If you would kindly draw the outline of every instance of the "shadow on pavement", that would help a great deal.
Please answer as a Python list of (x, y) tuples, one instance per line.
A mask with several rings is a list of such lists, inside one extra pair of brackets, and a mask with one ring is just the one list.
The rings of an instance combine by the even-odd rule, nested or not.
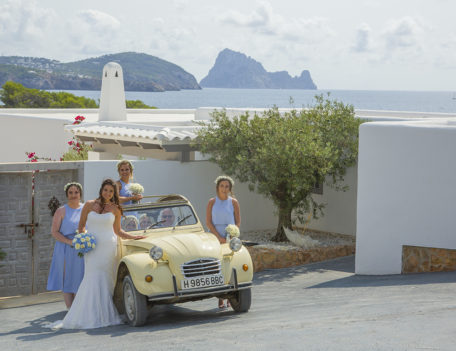
[[(456, 283), (456, 272), (442, 272), (392, 275), (354, 275), (355, 260), (355, 256), (349, 256), (323, 262), (288, 268), (262, 271), (254, 275), (254, 285), (260, 285), (272, 280), (277, 281), (286, 281), (298, 275), (309, 275), (309, 280), (316, 279), (309, 274), (318, 273), (342, 272), (347, 273), (346, 277), (331, 279), (331, 274), (328, 274), (328, 280), (324, 282), (320, 282), (314, 285), (307, 286), (306, 289), (321, 288), (342, 288), (365, 287), (388, 286), (413, 285), (448, 283)], [(308, 284), (313, 284), (310, 280)]]
[[(132, 327), (126, 324), (101, 328), (84, 330), (80, 329), (76, 330), (67, 329), (53, 330), (43, 327), (47, 324), (64, 318), (66, 311), (56, 313), (31, 321), (29, 326), (19, 329), (4, 333), (0, 333), (0, 337), (8, 335), (17, 335), (17, 339), (23, 341), (35, 341), (54, 337), (58, 335), (72, 333), (84, 333), (88, 335), (109, 335), (112, 337), (119, 337), (131, 333), (146, 332), (148, 333), (163, 330), (177, 329), (197, 324), (204, 325), (204, 324), (221, 322), (230, 319), (235, 319), (241, 317), (241, 314), (236, 313), (230, 309), (220, 310), (216, 307), (204, 311), (200, 311), (175, 305), (162, 305), (153, 307), (146, 324), (141, 327)], [(208, 300), (208, 307), (217, 306), (216, 298)]]
[(346, 257), (338, 258), (332, 260), (292, 267), (279, 269), (269, 269), (254, 274), (254, 285), (260, 285), (272, 280), (277, 281), (284, 281), (301, 274), (316, 273), (326, 273), (329, 271), (343, 272), (349, 274), (354, 274), (354, 256), (350, 256)]

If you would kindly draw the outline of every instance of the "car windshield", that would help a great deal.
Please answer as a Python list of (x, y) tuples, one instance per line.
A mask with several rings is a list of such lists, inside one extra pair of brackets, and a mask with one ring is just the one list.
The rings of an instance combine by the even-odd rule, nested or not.
[(121, 222), (122, 229), (128, 232), (131, 231), (149, 229), (170, 227), (190, 225), (196, 224), (197, 220), (190, 206), (186, 205), (176, 205), (174, 206), (168, 206), (136, 209), (132, 210), (124, 210), (123, 216)]

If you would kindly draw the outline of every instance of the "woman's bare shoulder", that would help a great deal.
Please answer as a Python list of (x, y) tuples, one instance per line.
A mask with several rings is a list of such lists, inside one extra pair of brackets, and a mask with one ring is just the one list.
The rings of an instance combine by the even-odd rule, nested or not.
[(63, 217), (65, 214), (65, 208), (66, 207), (62, 206), (60, 207), (55, 211), (54, 216), (57, 217)]
[(108, 210), (112, 212), (115, 216), (117, 216), (121, 214), (120, 208), (116, 205), (115, 204), (111, 204), (109, 209)]

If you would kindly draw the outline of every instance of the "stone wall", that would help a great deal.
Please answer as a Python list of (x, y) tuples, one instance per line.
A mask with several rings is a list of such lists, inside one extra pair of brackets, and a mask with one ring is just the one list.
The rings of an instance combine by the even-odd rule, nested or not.
[(31, 206), (30, 206), (32, 195), (31, 180), (32, 178), (31, 173), (15, 172), (10, 173), (0, 173), (0, 248), (6, 255), (5, 259), (0, 262), (0, 296), (27, 294), (31, 292), (32, 288), (32, 247), (31, 242), (25, 229), (17, 226), (26, 223), (30, 223), (31, 219)]
[[(18, 163), (0, 164), (0, 195), (2, 200), (0, 204), (0, 247), (6, 254), (5, 260), (0, 261), (0, 297), (6, 296), (25, 295), (46, 291), (47, 278), (55, 241), (51, 235), (51, 227), (52, 217), (47, 206), (51, 197), (56, 196), (61, 203), (65, 203), (64, 185), (71, 180), (82, 182), (84, 164), (80, 162), (38, 162), (36, 163)], [(38, 224), (33, 231), (31, 226), (23, 227), (24, 223), (28, 225), (33, 222)], [(33, 183), (33, 176), (35, 180), (34, 188), (32, 192)]]
[(272, 269), (283, 268), (318, 262), (345, 256), (353, 255), (355, 252), (355, 245), (348, 245), (314, 248), (312, 249), (292, 248), (284, 246), (278, 246), (272, 247), (264, 245), (257, 245), (248, 247), (254, 266), (254, 272), (258, 272), (267, 269)]
[(414, 273), (429, 272), (452, 271), (456, 271), (456, 250), (452, 249), (435, 248), (429, 247), (408, 246), (404, 245), (402, 252), (402, 273)]

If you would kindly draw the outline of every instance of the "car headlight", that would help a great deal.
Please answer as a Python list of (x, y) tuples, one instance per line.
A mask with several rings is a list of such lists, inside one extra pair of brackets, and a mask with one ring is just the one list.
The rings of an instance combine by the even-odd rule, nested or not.
[(163, 249), (157, 246), (153, 246), (149, 251), (150, 257), (156, 261), (157, 261), (162, 258), (163, 254)]
[(235, 237), (231, 239), (229, 243), (229, 246), (231, 250), (236, 252), (240, 250), (242, 246), (242, 242), (239, 238)]

